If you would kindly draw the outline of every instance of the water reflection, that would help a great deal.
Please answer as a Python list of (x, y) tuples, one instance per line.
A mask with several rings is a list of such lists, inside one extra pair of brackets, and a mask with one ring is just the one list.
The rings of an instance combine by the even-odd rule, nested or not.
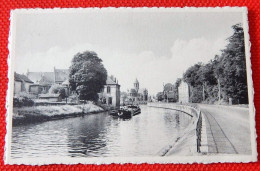
[(128, 120), (124, 120), (110, 116), (107, 113), (95, 114), (83, 117), (73, 118), (62, 120), (52, 121), (34, 125), (18, 126), (13, 128), (12, 145), (11, 154), (13, 158), (30, 157), (47, 157), (51, 155), (58, 156), (84, 157), (95, 156), (129, 156), (145, 156), (154, 155), (165, 146), (173, 141), (173, 139), (178, 137), (178, 136), (189, 123), (191, 118), (187, 115), (176, 111), (156, 108), (152, 108), (145, 106), (141, 106), (142, 113)]

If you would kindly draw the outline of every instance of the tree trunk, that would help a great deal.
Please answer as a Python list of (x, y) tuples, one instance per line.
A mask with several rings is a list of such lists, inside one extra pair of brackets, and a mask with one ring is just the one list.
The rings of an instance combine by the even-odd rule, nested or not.
[(220, 104), (221, 96), (221, 90), (220, 83), (220, 79), (218, 77), (217, 81), (218, 79), (218, 100)]
[(202, 92), (203, 96), (203, 101), (205, 101), (205, 87), (203, 82), (202, 88), (203, 88)]

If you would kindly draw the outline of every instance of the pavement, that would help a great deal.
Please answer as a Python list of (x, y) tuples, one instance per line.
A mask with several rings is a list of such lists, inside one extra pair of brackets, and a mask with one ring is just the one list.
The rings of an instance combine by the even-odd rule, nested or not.
[(226, 106), (214, 105), (198, 104), (204, 116), (206, 128), (207, 142), (207, 149), (208, 153), (236, 154), (251, 154), (250, 132), (249, 113), (249, 108), (238, 107)]

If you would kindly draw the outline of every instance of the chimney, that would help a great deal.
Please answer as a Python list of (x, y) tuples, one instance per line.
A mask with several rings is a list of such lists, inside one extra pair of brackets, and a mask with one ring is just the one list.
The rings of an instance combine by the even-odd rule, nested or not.
[(29, 69), (27, 69), (26, 77), (27, 76), (28, 78), (29, 73)]

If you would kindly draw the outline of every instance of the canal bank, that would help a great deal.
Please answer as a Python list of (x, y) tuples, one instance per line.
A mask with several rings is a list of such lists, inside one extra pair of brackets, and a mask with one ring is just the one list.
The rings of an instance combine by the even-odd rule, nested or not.
[(31, 123), (36, 123), (54, 120), (69, 118), (81, 116), (83, 116), (87, 114), (93, 114), (102, 112), (106, 111), (104, 109), (100, 107), (93, 104), (82, 104), (80, 105), (60, 105), (40, 106), (25, 107), (19, 108), (14, 108), (13, 111), (13, 118), (12, 122), (13, 126)]
[(179, 136), (171, 141), (173, 142), (163, 148), (162, 149), (158, 154), (162, 156), (167, 156), (179, 154), (180, 155), (197, 155), (200, 153), (207, 153), (207, 137), (206, 130), (205, 121), (204, 117), (199, 108), (195, 107), (197, 106), (184, 105), (173, 103), (148, 103), (149, 108), (150, 107), (161, 108), (171, 110), (181, 111), (184, 115), (188, 115), (192, 117), (192, 121), (190, 123), (185, 129), (181, 135), (177, 135)]

